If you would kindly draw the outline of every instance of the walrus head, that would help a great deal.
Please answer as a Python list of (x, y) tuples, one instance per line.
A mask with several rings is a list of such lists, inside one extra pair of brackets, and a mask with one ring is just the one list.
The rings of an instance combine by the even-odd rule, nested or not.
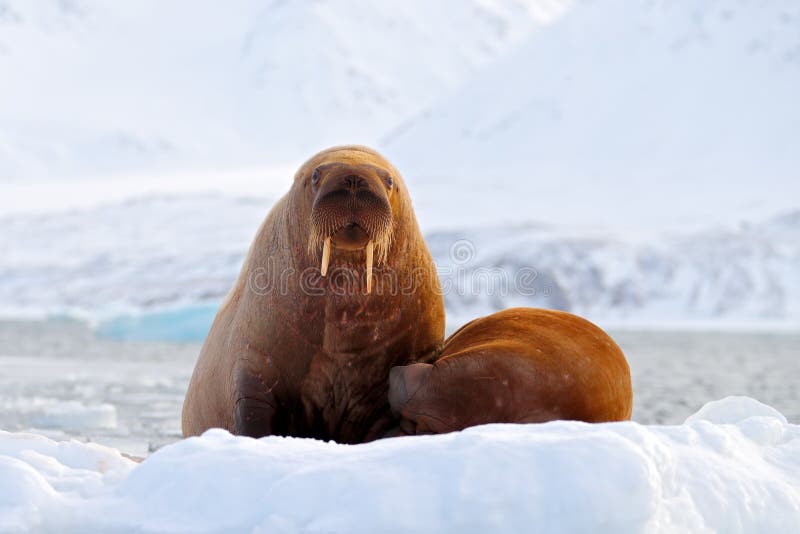
[(322, 249), (321, 274), (326, 275), (331, 258), (337, 250), (350, 251), (364, 250), (367, 278), (367, 292), (371, 290), (373, 261), (386, 262), (392, 235), (393, 220), (391, 198), (395, 189), (394, 178), (389, 171), (379, 166), (364, 162), (349, 162), (333, 161), (318, 165), (311, 171), (309, 179), (313, 201), (310, 218), (309, 252), (313, 254)]

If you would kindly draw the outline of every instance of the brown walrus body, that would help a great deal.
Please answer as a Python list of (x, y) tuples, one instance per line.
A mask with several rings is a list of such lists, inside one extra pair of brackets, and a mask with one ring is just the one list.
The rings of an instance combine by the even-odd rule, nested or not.
[(434, 265), (419, 230), (404, 183), (398, 172), (378, 152), (362, 147), (333, 147), (314, 156), (299, 169), (290, 190), (273, 208), (259, 230), (235, 286), (219, 310), (198, 359), (183, 406), (183, 435), (196, 435), (212, 427), (222, 427), (234, 433), (257, 437), (272, 434), (310, 437), (355, 443), (380, 437), (393, 423), (387, 400), (389, 370), (394, 366), (430, 360), (441, 347), (444, 333), (444, 307)]
[(608, 335), (595, 325), (577, 316), (563, 312), (529, 308), (512, 308), (470, 322), (448, 338), (440, 357), (433, 365), (423, 363), (394, 368), (390, 377), (390, 401), (393, 411), (401, 417), (400, 432), (407, 434), (442, 433), (486, 423), (534, 423), (561, 419), (602, 422), (630, 419), (632, 407), (632, 393), (629, 367), (623, 353)]

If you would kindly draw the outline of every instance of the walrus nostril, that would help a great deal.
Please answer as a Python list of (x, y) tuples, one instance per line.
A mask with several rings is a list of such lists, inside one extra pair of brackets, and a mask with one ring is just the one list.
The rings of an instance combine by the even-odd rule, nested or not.
[(348, 175), (343, 178), (343, 183), (347, 188), (352, 189), (361, 189), (366, 187), (366, 181), (365, 179), (355, 175)]

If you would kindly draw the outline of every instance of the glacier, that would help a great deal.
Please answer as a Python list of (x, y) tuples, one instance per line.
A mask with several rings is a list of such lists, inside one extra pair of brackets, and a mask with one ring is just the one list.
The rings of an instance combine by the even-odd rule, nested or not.
[(295, 438), (269, 437), (258, 439), (237, 437), (219, 429), (163, 447), (139, 463), (106, 446), (56, 440), (32, 434), (0, 432), (0, 531), (116, 532), (133, 530), (151, 532), (488, 532), (667, 532), (792, 533), (800, 523), (800, 426), (790, 423), (776, 410), (748, 397), (730, 397), (707, 404), (680, 426), (646, 426), (631, 422), (596, 424), (562, 421), (536, 425), (485, 425), (450, 434), (386, 439), (357, 446)]

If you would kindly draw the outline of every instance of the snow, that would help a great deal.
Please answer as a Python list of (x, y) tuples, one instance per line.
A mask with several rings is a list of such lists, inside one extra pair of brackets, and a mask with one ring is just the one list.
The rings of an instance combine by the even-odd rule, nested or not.
[(5, 0), (0, 4), (0, 72), (4, 73), (0, 91), (0, 177), (20, 180), (98, 175), (142, 169), (171, 169), (291, 163), (327, 145), (353, 141), (372, 142), (537, 29), (559, 17), (568, 2), (561, 0), (450, 0), (439, 2), (396, 0), (375, 3), (356, 0), (331, 0), (320, 2), (270, 2), (239, 0), (222, 5), (208, 0), (163, 2), (148, 0), (114, 7), (101, 0), (73, 2)]
[(483, 219), (487, 197), (504, 210), (491, 210), (492, 221), (514, 223), (524, 214), (553, 223), (622, 228), (628, 231), (703, 227), (740, 218), (758, 218), (797, 207), (800, 196), (800, 110), (795, 101), (800, 88), (800, 4), (791, 0), (770, 2), (745, 0), (732, 4), (724, 0), (659, 2), (613, 0), (575, 2), (564, 15), (483, 69), (383, 139), (381, 145), (404, 171), (415, 189), (436, 191), (435, 203), (456, 185), (468, 191), (440, 208), (456, 228)]
[(0, 432), (0, 531), (15, 530), (193, 532), (249, 531), (258, 532), (522, 532), (794, 532), (800, 521), (800, 426), (788, 424), (778, 412), (752, 399), (739, 397), (712, 402), (681, 426), (645, 426), (630, 422), (592, 425), (574, 422), (555, 422), (539, 425), (487, 425), (452, 434), (389, 439), (363, 445), (349, 446), (304, 439), (269, 437), (258, 440), (233, 436), (219, 429), (162, 448), (138, 464), (121, 456), (116, 450), (98, 445), (56, 441), (31, 434)]
[[(216, 168), (216, 190), (227, 188), (229, 177), (278, 167), (291, 169), (312, 153), (328, 145), (356, 142), (379, 146), (403, 170), (419, 204), (425, 206), (423, 223), (448, 221), (455, 229), (469, 224), (550, 221), (557, 224), (672, 231), (679, 227), (703, 228), (712, 223), (767, 217), (797, 207), (799, 114), (794, 98), (800, 87), (799, 7), (793, 0), (691, 2), (528, 0), (449, 0), (445, 2), (332, 0), (311, 3), (236, 1), (222, 9), (214, 2), (140, 2), (113, 8), (98, 0), (65, 3), (3, 0), (0, 72), (9, 74), (0, 86), (0, 180), (14, 181), (25, 206), (79, 202), (63, 184), (75, 181), (83, 197), (96, 197), (95, 189), (116, 201), (140, 181), (183, 181), (175, 174)], [(49, 196), (42, 184), (61, 181)]]

